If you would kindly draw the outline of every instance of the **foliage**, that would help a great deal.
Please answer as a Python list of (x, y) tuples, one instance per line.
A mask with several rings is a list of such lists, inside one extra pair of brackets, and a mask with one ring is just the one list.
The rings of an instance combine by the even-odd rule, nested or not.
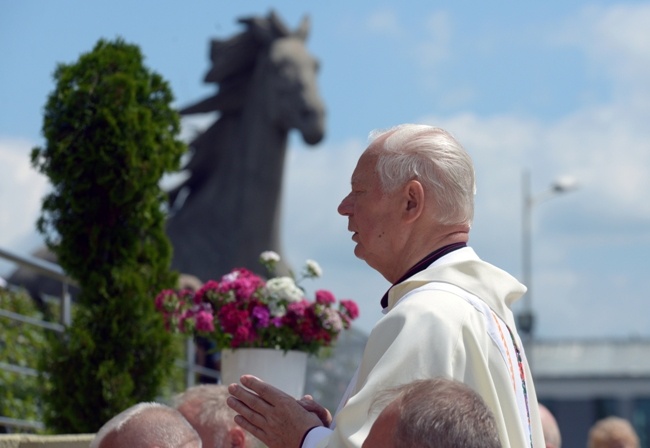
[[(46, 330), (41, 327), (0, 316), (0, 362), (19, 367), (36, 370), (38, 366), (38, 354), (46, 348)], [(24, 420), (35, 421), (41, 421), (41, 403), (39, 397), (39, 379), (35, 376), (27, 375), (4, 369), (0, 369), (0, 416)], [(42, 314), (28, 295), (24, 292), (15, 292), (0, 288), (0, 309), (36, 319), (43, 320)], [(27, 432), (25, 428), (20, 432)]]
[(173, 353), (169, 336), (164, 330), (162, 319), (154, 310), (150, 297), (161, 289), (175, 285), (177, 274), (170, 271), (171, 246), (165, 233), (164, 194), (158, 185), (163, 174), (177, 170), (186, 146), (177, 138), (180, 128), (178, 113), (169, 106), (174, 96), (163, 77), (145, 68), (139, 48), (118, 39), (112, 42), (100, 40), (91, 52), (81, 55), (76, 64), (59, 64), (54, 74), (56, 85), (46, 104), (43, 127), (46, 146), (32, 149), (32, 165), (51, 179), (52, 191), (45, 197), (37, 226), (64, 270), (80, 284), (79, 309), (73, 324), (61, 338), (49, 338), (50, 350), (42, 359), (41, 368), (51, 373), (51, 385), (44, 393), (46, 425), (56, 432), (94, 432), (109, 418), (134, 402), (152, 400), (172, 365)]
[[(308, 260), (299, 281), (292, 277), (274, 277), (266, 281), (255, 274), (243, 268), (234, 269), (218, 281), (208, 281), (198, 292), (163, 290), (156, 298), (156, 308), (163, 314), (168, 329), (173, 332), (185, 332), (213, 339), (219, 349), (249, 347), (304, 351), (316, 355), (324, 348), (331, 347), (342, 330), (350, 327), (352, 320), (358, 317), (358, 307), (352, 300), (341, 300), (337, 307), (334, 295), (326, 290), (316, 290), (314, 302), (307, 300), (299, 282), (304, 278), (313, 278), (321, 275), (320, 267), (313, 260)], [(280, 258), (276, 253), (268, 251), (262, 254), (260, 260), (272, 273)]]
[[(172, 366), (170, 375), (161, 386), (156, 399), (157, 402), (172, 404), (175, 396), (184, 391), (187, 387), (187, 370), (185, 364), (187, 360), (187, 336), (180, 334), (171, 334), (173, 350), (177, 357), (175, 362)], [(194, 379), (195, 383), (201, 382), (199, 374), (195, 374)]]

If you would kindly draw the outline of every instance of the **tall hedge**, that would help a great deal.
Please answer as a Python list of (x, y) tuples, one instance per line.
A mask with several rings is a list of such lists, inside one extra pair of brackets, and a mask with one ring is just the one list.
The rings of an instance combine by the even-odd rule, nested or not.
[(164, 173), (177, 170), (186, 147), (178, 138), (180, 127), (178, 114), (171, 106), (173, 95), (167, 82), (159, 75), (145, 67), (140, 49), (121, 40), (109, 41), (101, 39), (92, 51), (81, 55), (76, 63), (58, 65), (53, 76), (56, 85), (46, 104), (42, 130), (46, 144), (31, 151), (32, 165), (50, 179), (52, 190), (44, 199), (37, 227), (65, 271), (78, 282), (81, 289), (78, 307), (71, 326), (62, 337), (51, 338), (49, 350), (42, 359), (41, 370), (50, 374), (44, 394), (46, 426), (54, 433), (93, 433), (109, 418), (134, 403), (154, 399), (174, 360), (170, 338), (153, 306), (153, 300), (158, 290), (175, 286), (177, 274), (170, 271), (171, 245), (165, 233), (164, 194), (158, 184)]

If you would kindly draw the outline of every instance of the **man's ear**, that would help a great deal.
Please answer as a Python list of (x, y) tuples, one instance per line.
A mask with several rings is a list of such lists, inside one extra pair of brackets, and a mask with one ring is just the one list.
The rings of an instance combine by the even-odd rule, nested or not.
[(229, 441), (228, 448), (244, 448), (246, 443), (246, 434), (242, 428), (238, 426), (234, 426), (228, 431)]
[(422, 213), (424, 209), (424, 201), (425, 197), (424, 193), (424, 189), (421, 183), (416, 180), (410, 180), (405, 186), (403, 191), (404, 191), (406, 202), (406, 206), (404, 211), (404, 215), (408, 223), (411, 222), (418, 218)]

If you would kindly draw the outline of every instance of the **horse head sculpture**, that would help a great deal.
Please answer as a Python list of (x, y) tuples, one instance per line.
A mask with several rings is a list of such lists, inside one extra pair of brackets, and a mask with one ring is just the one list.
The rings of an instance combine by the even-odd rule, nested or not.
[[(283, 130), (297, 129), (301, 134), (305, 142), (312, 145), (320, 142), (324, 134), (324, 107), (317, 88), (316, 79), (319, 65), (318, 61), (307, 52), (305, 45), (309, 28), (309, 20), (305, 18), (296, 32), (292, 33), (288, 31), (273, 12), (266, 20), (250, 19), (243, 19), (242, 23), (248, 24), (252, 33), (267, 50), (261, 53), (253, 77), (252, 86), (258, 87), (262, 95), (267, 95), (265, 102), (269, 120)], [(219, 53), (219, 43), (213, 42), (213, 53)]]
[(245, 28), (243, 32), (225, 40), (212, 40), (210, 44), (211, 66), (203, 81), (218, 84), (218, 91), (213, 95), (179, 111), (184, 115), (219, 111), (219, 118), (189, 144), (193, 154), (185, 168), (191, 176), (169, 193), (171, 211), (167, 224), (167, 232), (174, 248), (173, 268), (197, 276), (203, 280), (220, 276), (235, 267), (245, 267), (254, 271), (259, 270), (258, 257), (263, 250), (273, 250), (281, 254), (280, 233), (281, 192), (288, 132), (293, 129), (298, 130), (307, 144), (314, 145), (323, 139), (325, 128), (325, 109), (317, 87), (318, 62), (306, 49), (305, 44), (310, 23), (306, 17), (296, 31), (290, 31), (272, 11), (267, 17), (255, 17), (240, 19)]

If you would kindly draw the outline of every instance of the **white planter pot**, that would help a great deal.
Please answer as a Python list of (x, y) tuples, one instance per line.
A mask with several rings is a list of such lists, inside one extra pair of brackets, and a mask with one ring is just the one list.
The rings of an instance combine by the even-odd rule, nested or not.
[(295, 398), (303, 397), (307, 363), (307, 353), (299, 351), (289, 351), (261, 348), (240, 348), (235, 350), (224, 349), (221, 353), (221, 380), (223, 384), (239, 383), (240, 375), (251, 374), (282, 390)]

